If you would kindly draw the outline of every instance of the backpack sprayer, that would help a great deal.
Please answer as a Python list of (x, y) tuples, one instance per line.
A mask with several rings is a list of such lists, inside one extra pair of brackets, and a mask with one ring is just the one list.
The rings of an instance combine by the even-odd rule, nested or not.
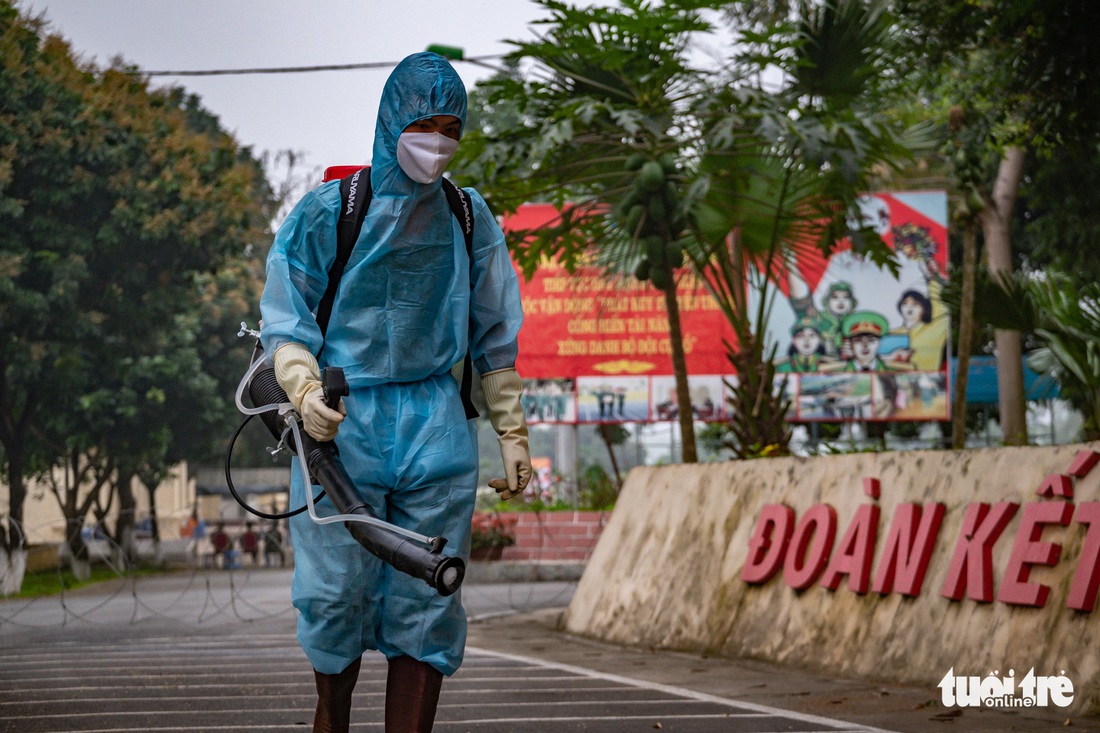
[[(443, 596), (451, 595), (460, 587), (466, 571), (462, 558), (441, 554), (447, 539), (422, 535), (381, 520), (359, 498), (352, 480), (341, 462), (334, 442), (318, 442), (304, 431), (300, 417), (276, 379), (273, 363), (265, 354), (258, 338), (260, 334), (243, 323), (238, 336), (252, 335), (257, 338), (249, 368), (237, 388), (235, 398), (238, 409), (247, 416), (230, 443), (226, 456), (225, 471), (228, 485), (234, 497), (250, 513), (269, 519), (286, 518), (308, 509), (312, 521), (323, 524), (342, 521), (355, 539), (368, 551), (401, 572), (423, 580)], [(273, 455), (286, 448), (297, 456), (306, 492), (306, 505), (287, 514), (273, 515), (259, 512), (243, 501), (233, 486), (230, 474), (230, 457), (237, 437), (247, 422), (258, 415), (279, 444), (271, 451)], [(322, 376), (322, 386), (325, 403), (336, 410), (341, 397), (350, 393), (342, 368), (325, 367)], [(329, 497), (339, 514), (321, 518), (313, 506), (325, 496)], [(324, 491), (315, 498), (308, 487), (318, 483)], [(253, 407), (245, 406), (242, 398), (246, 388)]]

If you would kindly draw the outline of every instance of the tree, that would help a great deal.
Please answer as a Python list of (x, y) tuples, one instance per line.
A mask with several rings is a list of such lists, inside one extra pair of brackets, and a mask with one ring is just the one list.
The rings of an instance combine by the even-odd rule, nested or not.
[[(902, 16), (915, 25), (928, 63), (944, 80), (938, 91), (965, 112), (970, 151), (981, 163), (981, 178), (976, 190), (983, 202), (978, 218), (982, 226), (989, 268), (1008, 277), (1015, 267), (1010, 232), (1025, 163), (1029, 155), (1047, 155), (1053, 148), (1082, 141), (1095, 141), (1100, 124), (1100, 104), (1093, 93), (1100, 73), (1100, 52), (1093, 40), (1092, 4), (1086, 0), (1053, 3), (1037, 0), (954, 2), (948, 0), (898, 0), (897, 7)], [(1007, 444), (1027, 443), (1020, 336), (1017, 332), (1001, 329), (996, 334), (1001, 419)]]
[[(95, 196), (82, 167), (77, 164), (81, 97), (65, 85), (74, 72), (64, 60), (65, 54), (54, 46), (40, 47), (37, 25), (25, 24), (10, 5), (0, 6), (0, 42), (4, 60), (0, 67), (0, 89), (4, 90), (4, 113), (0, 118), (0, 223), (0, 362), (0, 436), (9, 489), (9, 512), (3, 549), (21, 548), (25, 541), (22, 510), (26, 495), (25, 477), (42, 472), (57, 456), (48, 452), (47, 442), (30, 434), (43, 414), (62, 412), (66, 398), (78, 385), (80, 366), (64, 346), (80, 337), (76, 289), (85, 272), (82, 258), (70, 249), (76, 228), (71, 221), (50, 215), (59, 203), (83, 204)], [(42, 220), (33, 229), (41, 244), (32, 248), (24, 238), (32, 233), (24, 223), (32, 211)], [(53, 181), (53, 195), (40, 196)]]
[[(699, 14), (705, 3), (627, 1), (618, 9), (575, 7), (545, 0), (541, 4), (551, 11), (550, 28), (538, 41), (520, 44), (511, 58), (513, 70), (525, 59), (536, 63), (527, 80), (511, 72), (489, 82), (489, 98), (499, 109), (516, 110), (517, 125), (476, 133), (466, 155), (478, 163), (492, 201), (505, 211), (539, 195), (559, 205), (562, 217), (555, 226), (520, 234), (514, 249), (526, 269), (533, 270), (545, 256), (558, 256), (568, 269), (596, 250), (596, 261), (617, 272), (630, 272), (664, 292), (668, 313), (686, 462), (695, 459), (694, 437), (674, 281), (685, 254), (716, 295), (739, 340), (730, 348), (735, 367), (745, 388), (737, 406), (748, 451), (752, 432), (765, 421), (775, 426), (776, 442), (785, 446), (782, 405), (775, 405), (762, 331), (768, 300), (765, 293), (753, 318), (745, 286), (755, 271), (765, 285), (787, 253), (802, 245), (828, 249), (854, 229), (860, 250), (880, 264), (890, 260), (882, 242), (850, 220), (873, 167), (903, 151), (893, 125), (873, 120), (865, 104), (869, 91), (885, 88), (883, 42), (889, 24), (858, 1), (802, 7), (801, 24), (781, 24), (762, 34), (745, 34), (753, 52), (730, 62), (731, 72), (694, 70), (687, 62), (688, 40), (711, 27)], [(780, 94), (760, 86), (766, 66), (784, 69), (788, 84)]]
[(1032, 349), (1027, 358), (1028, 365), (1038, 373), (1052, 376), (1061, 387), (1062, 393), (1085, 417), (1085, 440), (1100, 440), (1100, 285), (1093, 281), (1079, 287), (1067, 276), (1051, 270), (1042, 273), (1020, 272), (1011, 277), (985, 270), (977, 281), (977, 312), (995, 327), (1026, 332)]
[(510, 72), (498, 75), (487, 83), (486, 103), (496, 110), (495, 122), (511, 116), (515, 123), (499, 130), (489, 127), (468, 131), (459, 163), (477, 172), (487, 197), (499, 209), (509, 211), (530, 200), (544, 199), (561, 207), (561, 218), (555, 226), (516, 234), (513, 249), (522, 267), (530, 274), (546, 256), (557, 256), (569, 272), (591, 255), (593, 242), (601, 251), (604, 266), (621, 270), (645, 259), (645, 276), (664, 296), (669, 321), (673, 370), (676, 378), (684, 462), (697, 460), (674, 272), (685, 222), (677, 216), (677, 201), (685, 181), (678, 173), (676, 160), (686, 158), (691, 140), (682, 126), (691, 122), (684, 114), (684, 101), (692, 94), (699, 77), (688, 67), (686, 51), (690, 35), (710, 28), (697, 11), (708, 4), (699, 0), (674, 0), (659, 5), (643, 0), (625, 0), (620, 8), (577, 8), (555, 0), (538, 0), (551, 16), (540, 23), (549, 29), (537, 41), (520, 43), (508, 59), (513, 70), (526, 61), (536, 65), (531, 80)]
[(1053, 268), (1071, 278), (1078, 285), (1100, 281), (1100, 261), (1093, 256), (1096, 242), (1100, 241), (1100, 220), (1092, 213), (1100, 209), (1100, 145), (1082, 142), (1052, 151), (1049, 157), (1031, 156), (1021, 185), (1019, 203), (1013, 224), (1012, 237), (1018, 256), (1034, 269)]
[[(202, 284), (225, 262), (242, 256), (248, 246), (266, 237), (269, 191), (258, 163), (228, 135), (195, 98), (179, 89), (153, 89), (130, 67), (102, 69), (76, 62), (66, 42), (46, 33), (42, 19), (22, 18), (11, 6), (0, 6), (0, 93), (5, 113), (0, 116), (0, 145), (6, 152), (0, 171), (0, 273), (0, 436), (11, 495), (6, 548), (10, 554), (25, 544), (22, 510), (27, 476), (44, 474), (55, 465), (91, 465), (90, 471), (117, 484), (125, 500), (131, 476), (155, 484), (172, 463), (212, 442), (213, 414), (226, 403), (203, 362)], [(75, 528), (87, 510), (108, 500), (73, 501), (62, 499)], [(133, 522), (132, 507), (122, 506), (120, 534)], [(89, 490), (76, 482), (69, 487), (77, 492)]]
[[(893, 257), (875, 231), (863, 220), (857, 204), (862, 194), (873, 188), (874, 172), (904, 160), (923, 137), (902, 118), (882, 114), (902, 89), (894, 62), (892, 27), (883, 12), (857, 0), (844, 0), (816, 5), (799, 2), (795, 19), (745, 36), (751, 47), (735, 69), (735, 77), (697, 107), (704, 133), (697, 178), (687, 197), (688, 218), (696, 234), (694, 247), (687, 248), (695, 269), (706, 279), (738, 338), (728, 349), (739, 380), (732, 388), (733, 415), (728, 446), (740, 458), (787, 453), (790, 432), (786, 422), (787, 402), (783, 389), (775, 389), (775, 343), (767, 343), (765, 334), (779, 274), (792, 266), (801, 248), (815, 248), (827, 255), (846, 237), (856, 252), (881, 266), (894, 267)], [(772, 91), (748, 82), (764, 78), (769, 67), (783, 73), (782, 87)]]

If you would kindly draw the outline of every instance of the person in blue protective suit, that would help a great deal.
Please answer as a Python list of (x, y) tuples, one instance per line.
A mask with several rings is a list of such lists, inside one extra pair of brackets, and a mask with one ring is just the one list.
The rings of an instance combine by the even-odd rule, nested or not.
[[(478, 470), (475, 424), (466, 418), (453, 369), (469, 351), (481, 379), (491, 422), (498, 435), (506, 476), (488, 482), (505, 500), (522, 493), (532, 474), (521, 400), (522, 383), (514, 367), (522, 315), (518, 283), (500, 228), (479, 193), (466, 188), (475, 211), (472, 257), (468, 257), (460, 226), (449, 208), (440, 177), (455, 151), (466, 120), (466, 92), (458, 75), (442, 56), (420, 52), (403, 60), (388, 78), (380, 103), (370, 174), (374, 195), (340, 284), (324, 340), (313, 314), (327, 286), (327, 271), (336, 254), (336, 224), (341, 203), (338, 180), (307, 193), (279, 228), (267, 262), (267, 280), (261, 301), (263, 347), (273, 358), (277, 379), (302, 416), (305, 430), (317, 440), (336, 440), (340, 456), (364, 502), (381, 519), (427, 536), (441, 536), (467, 560)], [(431, 731), (443, 677), (454, 673), (463, 660), (467, 623), (459, 593), (444, 598), (423, 581), (397, 571), (363, 549), (340, 523), (320, 524), (301, 513), (290, 520), (296, 556), (291, 598), (299, 612), (298, 639), (314, 668), (319, 696), (313, 732), (348, 731), (352, 693), (364, 650), (377, 649), (388, 659), (385, 723), (387, 732)], [(343, 367), (351, 391), (338, 411), (323, 403), (319, 374), (322, 366)], [(302, 505), (306, 489), (296, 469), (292, 474), (292, 504)], [(324, 500), (316, 504), (317, 514), (335, 513)]]

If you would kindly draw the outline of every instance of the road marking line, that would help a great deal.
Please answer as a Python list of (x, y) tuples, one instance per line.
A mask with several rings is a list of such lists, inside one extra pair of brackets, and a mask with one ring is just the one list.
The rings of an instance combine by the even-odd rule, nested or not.
[(847, 726), (840, 730), (864, 733), (899, 733), (894, 731), (861, 725), (856, 725), (848, 722), (776, 708), (760, 704), (741, 701), (679, 687), (602, 672), (572, 665), (564, 664), (525, 656), (499, 652), (468, 646), (466, 652), (559, 670), (591, 678), (614, 682), (624, 685), (643, 688), (689, 698), (748, 710), (764, 714), (784, 717), (806, 723), (831, 726)]

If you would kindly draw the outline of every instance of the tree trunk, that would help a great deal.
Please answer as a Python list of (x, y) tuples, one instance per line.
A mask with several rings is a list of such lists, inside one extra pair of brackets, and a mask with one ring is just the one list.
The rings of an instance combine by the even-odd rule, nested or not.
[(87, 581), (90, 577), (90, 554), (81, 534), (83, 527), (83, 522), (81, 518), (67, 517), (66, 523), (65, 555), (68, 560), (69, 566), (75, 579), (81, 581)]
[(26, 493), (26, 486), (23, 476), (23, 453), (19, 450), (13, 450), (14, 444), (7, 444), (9, 500), (9, 514), (6, 527), (0, 522), (0, 596), (17, 594), (21, 589), (25, 575), (27, 552), (23, 518)]
[(81, 470), (81, 452), (73, 447), (69, 452), (68, 465), (61, 479), (62, 485), (54, 487), (65, 522), (65, 556), (76, 580), (85, 581), (90, 578), (89, 552), (80, 535), (84, 525), (84, 513), (79, 507), (79, 495), (83, 477)]
[(672, 364), (675, 377), (682, 443), (681, 454), (681, 463), (693, 463), (698, 462), (694, 429), (694, 419), (688, 382), (686, 362), (683, 344), (683, 336), (676, 289), (675, 284), (664, 291), (669, 324)]
[(117, 492), (119, 499), (119, 513), (116, 526), (115, 539), (119, 546), (121, 557), (126, 567), (131, 567), (137, 563), (137, 553), (134, 541), (134, 532), (136, 505), (133, 493), (132, 483), (134, 476), (133, 472), (127, 472), (118, 476)]
[(621, 491), (622, 483), (621, 471), (617, 459), (611, 437), (609, 433), (608, 425), (605, 423), (599, 423), (598, 428), (600, 434), (606, 445), (614, 474), (616, 492)]
[(977, 257), (977, 240), (975, 220), (968, 219), (963, 235), (962, 283), (957, 354), (952, 412), (952, 448), (961, 449), (965, 447), (966, 437), (966, 395), (970, 354), (974, 329), (974, 298)]
[(155, 493), (157, 487), (155, 483), (142, 481), (146, 486), (150, 510), (151, 541), (153, 545), (154, 557), (154, 563), (160, 565), (163, 560), (161, 541), (159, 529), (159, 520), (156, 509), (156, 498)]
[(25, 549), (26, 541), (24, 526), (24, 508), (27, 492), (23, 473), (24, 469), (23, 454), (21, 450), (12, 444), (4, 445), (7, 450), (9, 502), (7, 528), (2, 533), (3, 547), (7, 550)]
[[(984, 208), (980, 215), (986, 246), (989, 271), (995, 276), (1009, 277), (1014, 269), (1009, 227), (1023, 171), (1026, 154), (1023, 149), (1013, 147), (1006, 150), (1000, 164), (989, 205)], [(995, 330), (1000, 416), (1004, 445), (1026, 445), (1028, 441), (1024, 389), (1021, 333), (999, 329)]]

